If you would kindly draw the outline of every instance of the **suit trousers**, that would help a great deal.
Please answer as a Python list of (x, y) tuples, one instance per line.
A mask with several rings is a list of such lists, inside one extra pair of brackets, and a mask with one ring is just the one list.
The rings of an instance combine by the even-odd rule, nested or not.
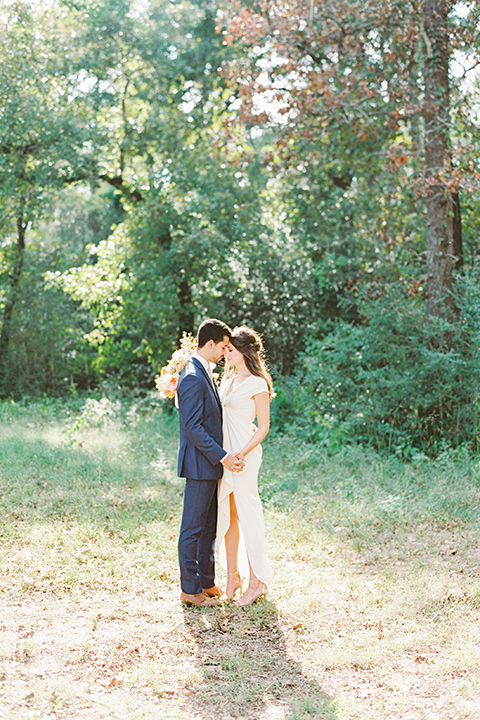
[(203, 588), (212, 588), (215, 583), (215, 572), (214, 553), (217, 519), (217, 481), (186, 479), (183, 506), (183, 511), (178, 544), (178, 551), (180, 571), (180, 581), (182, 591), (189, 594), (196, 594), (201, 593)]

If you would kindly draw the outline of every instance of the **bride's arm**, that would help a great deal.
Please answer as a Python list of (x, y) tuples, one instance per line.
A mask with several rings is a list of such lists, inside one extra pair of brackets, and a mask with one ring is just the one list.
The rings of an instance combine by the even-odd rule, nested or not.
[(268, 392), (260, 392), (254, 396), (254, 397), (258, 427), (248, 442), (244, 447), (239, 454), (244, 456), (262, 442), (268, 433), (270, 424), (270, 398)]

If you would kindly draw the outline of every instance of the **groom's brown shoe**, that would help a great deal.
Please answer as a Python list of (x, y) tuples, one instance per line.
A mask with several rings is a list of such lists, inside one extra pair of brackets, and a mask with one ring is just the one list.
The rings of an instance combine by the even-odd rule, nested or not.
[(205, 596), (210, 597), (220, 597), (223, 595), (223, 591), (219, 588), (217, 586), (213, 586), (213, 587), (206, 589), (202, 589), (202, 592)]
[(215, 606), (218, 604), (217, 598), (207, 598), (203, 593), (195, 594), (189, 594), (182, 592), (180, 598), (181, 602), (189, 606), (194, 605), (202, 607)]

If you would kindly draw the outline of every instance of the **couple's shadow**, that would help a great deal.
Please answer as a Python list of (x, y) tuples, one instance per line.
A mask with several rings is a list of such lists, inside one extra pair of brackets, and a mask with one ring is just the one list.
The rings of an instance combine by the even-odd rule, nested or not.
[(327, 695), (317, 681), (305, 675), (300, 664), (288, 654), (285, 637), (279, 622), (275, 605), (267, 600), (261, 600), (247, 608), (238, 608), (228, 604), (208, 609), (184, 608), (185, 626), (196, 644), (197, 671), (188, 683), (189, 691), (187, 705), (192, 712), (192, 717), (223, 720), (231, 718), (250, 720), (334, 720), (337, 715), (333, 699)]

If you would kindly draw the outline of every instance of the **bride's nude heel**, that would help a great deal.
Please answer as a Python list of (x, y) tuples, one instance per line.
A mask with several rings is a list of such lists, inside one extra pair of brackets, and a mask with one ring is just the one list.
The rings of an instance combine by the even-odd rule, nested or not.
[(244, 599), (248, 592), (248, 588), (244, 595), (238, 600), (233, 603), (237, 606), (244, 607), (250, 605), (255, 602), (259, 599), (266, 596), (267, 592), (267, 586), (263, 583), (261, 583), (257, 590), (254, 592), (253, 596), (248, 599), (248, 602)]
[(225, 590), (225, 594), (228, 600), (232, 601), (235, 594), (237, 590), (242, 588), (243, 583), (243, 579), (242, 579), (238, 570), (231, 573), (227, 573), (227, 586), (230, 578), (236, 578), (237, 582), (234, 585), (233, 591), (230, 596)]

